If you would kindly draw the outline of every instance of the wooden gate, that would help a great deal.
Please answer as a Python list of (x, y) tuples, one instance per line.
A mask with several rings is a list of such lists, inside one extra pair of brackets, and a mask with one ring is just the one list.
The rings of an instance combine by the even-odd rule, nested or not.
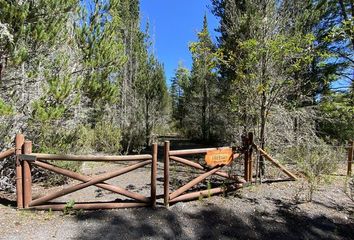
[[(241, 155), (237, 153), (233, 153), (232, 149), (228, 148), (209, 148), (185, 150), (170, 150), (170, 142), (166, 141), (164, 144), (164, 202), (165, 206), (169, 206), (170, 203), (176, 203), (176, 202), (189, 200), (197, 198), (201, 196), (208, 196), (240, 188), (246, 181), (237, 176), (232, 175), (222, 170), (223, 166), (223, 159), (225, 160), (225, 163), (230, 162)], [(172, 192), (170, 192), (170, 160), (174, 161), (178, 163), (203, 171), (199, 176)], [(205, 190), (193, 192), (185, 193), (187, 191), (210, 176), (212, 175), (217, 175), (227, 179), (233, 180), (235, 184), (228, 187), (229, 188), (221, 187), (213, 188)], [(213, 158), (213, 154), (220, 154), (215, 156), (216, 161), (211, 160), (211, 167), (205, 167), (198, 163), (182, 157), (180, 156), (185, 156), (197, 154), (207, 154), (211, 154), (210, 158)], [(231, 153), (230, 160), (221, 155), (226, 155), (229, 150)], [(217, 163), (221, 159), (222, 162)]]
[[(96, 186), (102, 189), (131, 198), (134, 202), (116, 202), (84, 203), (75, 203), (72, 209), (102, 209), (156, 206), (156, 183), (157, 161), (157, 144), (153, 145), (153, 154), (118, 156), (101, 156), (79, 155), (60, 155), (52, 154), (32, 153), (32, 143), (29, 141), (24, 141), (24, 136), (20, 134), (16, 136), (15, 146), (16, 144), (16, 172), (17, 202), (18, 208), (29, 208), (43, 210), (51, 209), (54, 210), (62, 210), (66, 207), (65, 203), (50, 202), (55, 199), (90, 186)], [(32, 186), (31, 167), (33, 166), (39, 167), (68, 177), (83, 182), (32, 200)], [(106, 183), (105, 181), (124, 174), (147, 165), (151, 165), (151, 195), (147, 197), (140, 194), (129, 191), (124, 188)], [(45, 160), (58, 161), (66, 161), (117, 162), (134, 162), (134, 163), (119, 169), (93, 177), (85, 175), (58, 167), (45, 161)]]

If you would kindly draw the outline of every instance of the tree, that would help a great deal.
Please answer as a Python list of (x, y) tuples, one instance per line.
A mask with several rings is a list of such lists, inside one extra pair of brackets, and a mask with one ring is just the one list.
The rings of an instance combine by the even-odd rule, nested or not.
[[(294, 89), (301, 85), (303, 79), (296, 78), (294, 73), (299, 71), (313, 60), (312, 45), (314, 38), (312, 34), (305, 34), (299, 31), (289, 33), (280, 19), (281, 9), (276, 0), (258, 1), (214, 1), (214, 13), (221, 17), (221, 36), (219, 40), (220, 47), (223, 54), (221, 69), (221, 78), (225, 83), (226, 94), (230, 100), (229, 111), (237, 113), (239, 120), (234, 122), (242, 124), (244, 133), (253, 129), (258, 129), (259, 143), (262, 149), (266, 147), (267, 133), (267, 123), (274, 106), (278, 104), (283, 105), (287, 102), (288, 96), (294, 93)], [(260, 158), (261, 173), (264, 174), (263, 158)]]
[(212, 136), (212, 128), (215, 121), (215, 111), (213, 108), (217, 92), (216, 81), (216, 74), (215, 70), (217, 63), (218, 56), (214, 45), (212, 42), (208, 29), (208, 25), (206, 16), (204, 16), (203, 24), (203, 28), (198, 34), (198, 42), (194, 42), (190, 44), (190, 51), (192, 54), (193, 64), (191, 72), (190, 82), (186, 92), (185, 91), (186, 107), (186, 117), (184, 125), (189, 127), (187, 127), (189, 135), (199, 138), (204, 141), (210, 141)]
[(76, 38), (81, 54), (83, 81), (82, 87), (83, 93), (89, 100), (89, 107), (93, 108), (91, 119), (93, 125), (102, 118), (108, 105), (115, 103), (119, 100), (119, 86), (118, 75), (126, 59), (123, 49), (124, 49), (120, 32), (122, 25), (120, 17), (120, 1), (116, 0), (107, 1), (95, 0), (83, 2), (79, 14), (79, 21), (76, 27)]
[(172, 104), (172, 117), (176, 124), (177, 129), (179, 130), (183, 130), (183, 119), (185, 118), (186, 114), (186, 107), (187, 103), (185, 94), (189, 87), (190, 81), (190, 73), (188, 69), (184, 67), (182, 62), (180, 62), (175, 72), (175, 76), (172, 78), (171, 83), (171, 87), (170, 92)]

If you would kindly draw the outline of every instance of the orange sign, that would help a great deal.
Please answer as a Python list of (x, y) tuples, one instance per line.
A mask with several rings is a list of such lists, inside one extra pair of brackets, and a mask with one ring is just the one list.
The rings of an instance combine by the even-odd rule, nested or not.
[(217, 166), (218, 165), (228, 165), (233, 159), (233, 152), (231, 148), (224, 148), (224, 149), (208, 151), (205, 157), (205, 160), (208, 166), (213, 167)]

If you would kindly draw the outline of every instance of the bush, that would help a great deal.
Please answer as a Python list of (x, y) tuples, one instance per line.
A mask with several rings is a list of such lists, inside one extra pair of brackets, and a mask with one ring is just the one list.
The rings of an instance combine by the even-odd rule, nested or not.
[[(28, 138), (33, 140), (33, 151), (35, 152), (55, 154), (63, 154), (78, 153), (82, 154), (86, 153), (92, 149), (93, 135), (93, 131), (89, 128), (83, 125), (80, 125), (73, 129), (68, 129), (64, 127), (61, 127), (59, 122), (43, 122), (40, 124), (31, 124), (30, 132)], [(62, 175), (56, 174), (52, 172), (44, 170), (37, 170), (37, 167), (34, 173), (34, 180), (44, 182), (44, 185), (50, 186), (63, 184), (67, 182), (68, 178)], [(76, 172), (80, 170), (81, 162), (75, 161), (48, 161), (51, 163), (59, 167), (67, 169)]]
[(295, 159), (297, 165), (300, 170), (303, 174), (308, 185), (307, 190), (308, 190), (306, 200), (311, 202), (313, 198), (313, 193), (317, 190), (320, 183), (324, 180), (328, 179), (327, 176), (335, 171), (337, 167), (338, 163), (338, 152), (331, 148), (330, 146), (323, 143), (311, 146), (309, 145), (302, 145), (295, 148), (292, 155)]
[[(89, 126), (81, 124), (71, 129), (68, 127), (62, 126), (60, 121), (53, 121), (49, 122), (41, 122), (35, 124), (31, 123), (28, 139), (32, 139), (34, 144), (33, 152), (56, 154), (86, 154), (89, 152), (95, 151), (107, 153), (113, 153), (117, 154), (121, 149), (121, 133), (120, 128), (116, 126), (112, 123), (107, 121), (102, 121), (96, 124), (95, 128), (93, 129)], [(44, 170), (34, 171), (34, 180), (44, 182), (44, 184), (49, 186), (54, 185), (60, 185), (66, 183), (68, 179), (67, 177)], [(81, 169), (82, 162), (76, 161), (49, 161), (56, 166), (77, 172)]]
[(348, 194), (350, 198), (350, 199), (354, 201), (354, 176), (353, 176), (349, 179), (348, 186), (349, 190)]
[(94, 130), (94, 140), (95, 150), (99, 152), (110, 153), (117, 154), (121, 149), (121, 131), (119, 127), (114, 125), (112, 122), (106, 121), (102, 121), (98, 123), (97, 123)]

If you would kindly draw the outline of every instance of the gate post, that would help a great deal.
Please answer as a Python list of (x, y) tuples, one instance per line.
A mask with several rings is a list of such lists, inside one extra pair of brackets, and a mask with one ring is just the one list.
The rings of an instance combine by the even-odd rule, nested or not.
[[(31, 166), (29, 161), (23, 161), (23, 194), (24, 208), (28, 208), (30, 203), (32, 200), (32, 181), (31, 170)], [(24, 142), (23, 153), (26, 154), (31, 154), (32, 152), (32, 142), (30, 141), (26, 141)]]
[(22, 166), (21, 162), (19, 158), (19, 155), (22, 154), (22, 149), (24, 142), (24, 135), (19, 133), (17, 133), (15, 139), (15, 150), (16, 158), (15, 162), (16, 170), (16, 190), (17, 208), (21, 209), (22, 207), (23, 209), (23, 181), (22, 170)]
[(165, 141), (164, 146), (164, 204), (167, 208), (169, 205), (169, 166), (170, 158), (169, 160), (170, 143), (169, 141)]
[(353, 160), (354, 146), (354, 141), (352, 141), (354, 140), (350, 141), (350, 144), (348, 150), (348, 161), (347, 172), (347, 176), (350, 177), (352, 173), (352, 164)]
[(157, 143), (154, 143), (153, 146), (152, 162), (151, 171), (151, 203), (152, 207), (156, 207), (156, 186), (157, 168), (157, 163), (158, 147)]

